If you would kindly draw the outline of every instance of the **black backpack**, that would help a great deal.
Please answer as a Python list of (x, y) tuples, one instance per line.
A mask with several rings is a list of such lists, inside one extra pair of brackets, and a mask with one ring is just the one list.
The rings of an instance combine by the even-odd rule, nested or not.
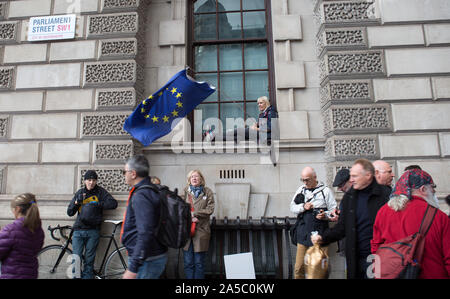
[(138, 187), (136, 191), (140, 189), (151, 189), (159, 195), (160, 201), (160, 217), (156, 232), (156, 237), (160, 243), (168, 247), (177, 249), (183, 247), (190, 237), (191, 219), (191, 210), (190, 205), (179, 196), (177, 190), (171, 191), (167, 186), (161, 185), (155, 185), (145, 185)]

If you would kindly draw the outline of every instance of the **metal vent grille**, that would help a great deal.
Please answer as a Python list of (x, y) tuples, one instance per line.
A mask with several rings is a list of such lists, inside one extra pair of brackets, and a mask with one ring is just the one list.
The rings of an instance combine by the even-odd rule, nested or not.
[(223, 170), (219, 170), (219, 178), (222, 179), (245, 179), (245, 170), (243, 169), (221, 169)]

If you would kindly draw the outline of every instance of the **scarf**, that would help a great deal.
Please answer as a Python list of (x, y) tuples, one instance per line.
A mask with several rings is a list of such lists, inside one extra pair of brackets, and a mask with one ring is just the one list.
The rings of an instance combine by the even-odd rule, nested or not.
[(194, 186), (190, 185), (190, 190), (194, 195), (197, 199), (199, 196), (203, 191), (203, 186)]

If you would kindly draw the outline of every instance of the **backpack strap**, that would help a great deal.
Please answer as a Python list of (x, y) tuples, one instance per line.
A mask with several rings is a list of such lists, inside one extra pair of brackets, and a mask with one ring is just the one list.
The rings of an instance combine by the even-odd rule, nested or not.
[(147, 189), (158, 190), (156, 186), (152, 185), (142, 185), (138, 187), (138, 189), (137, 187), (135, 191), (142, 189)]
[(419, 234), (421, 238), (417, 247), (416, 251), (414, 255), (415, 259), (415, 262), (421, 262), (424, 249), (425, 239), (425, 237), (429, 230), (431, 226), (435, 216), (437, 212), (436, 208), (430, 205), (428, 205), (421, 223), (418, 233)]
[(437, 209), (434, 207), (430, 205), (428, 205), (421, 223), (421, 225), (419, 229), (419, 233), (423, 236), (425, 237), (425, 236), (428, 232), (431, 226), (435, 216), (437, 212)]

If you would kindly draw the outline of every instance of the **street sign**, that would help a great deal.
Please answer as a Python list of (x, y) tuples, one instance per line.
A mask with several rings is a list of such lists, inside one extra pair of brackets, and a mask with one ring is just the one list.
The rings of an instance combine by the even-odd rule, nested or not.
[(76, 22), (76, 14), (70, 14), (68, 15), (61, 15), (38, 17), (34, 17), (30, 18), (28, 30), (28, 41), (39, 41), (52, 40), (71, 39), (75, 38)]

